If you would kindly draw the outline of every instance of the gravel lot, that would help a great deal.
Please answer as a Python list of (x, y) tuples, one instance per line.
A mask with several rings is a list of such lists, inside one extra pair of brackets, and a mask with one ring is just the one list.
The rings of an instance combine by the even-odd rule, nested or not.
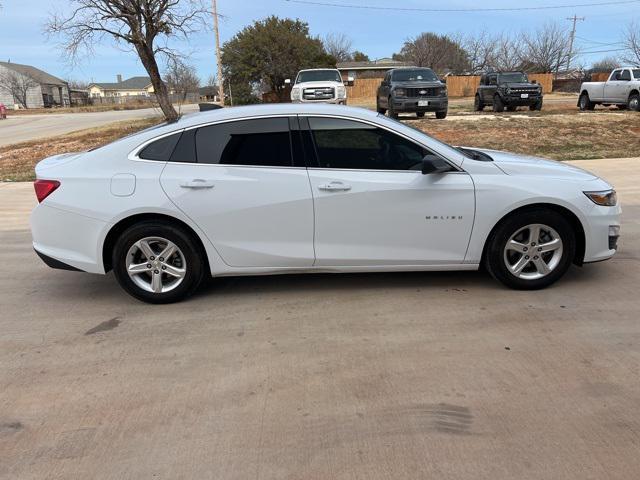
[(32, 253), (27, 216), (35, 201), (31, 184), (0, 184), (0, 262), (4, 273), (0, 279), (0, 479), (405, 479), (632, 479), (640, 472), (640, 245), (640, 159), (575, 162), (604, 176), (617, 186), (624, 211), (622, 246), (614, 260), (571, 270), (562, 282), (542, 292), (519, 292), (506, 290), (482, 273), (431, 273), (281, 276), (216, 280), (190, 301), (178, 305), (152, 306), (139, 303), (122, 293), (112, 277), (50, 270)]

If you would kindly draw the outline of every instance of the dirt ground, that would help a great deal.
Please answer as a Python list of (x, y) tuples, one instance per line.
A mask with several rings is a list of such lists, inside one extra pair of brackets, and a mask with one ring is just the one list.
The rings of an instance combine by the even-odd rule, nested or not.
[(32, 252), (27, 216), (35, 201), (31, 184), (0, 183), (0, 261), (4, 274), (0, 282), (0, 480), (83, 479), (239, 479), (307, 479), (614, 480), (637, 478), (640, 467), (640, 338), (638, 286), (640, 282), (640, 159), (575, 162), (600, 174), (616, 185), (624, 212), (620, 250), (613, 260), (570, 270), (565, 279), (544, 291), (522, 292), (505, 289), (481, 272), (283, 276), (215, 280), (189, 302), (165, 306), (143, 305), (121, 292), (113, 277), (50, 270)]

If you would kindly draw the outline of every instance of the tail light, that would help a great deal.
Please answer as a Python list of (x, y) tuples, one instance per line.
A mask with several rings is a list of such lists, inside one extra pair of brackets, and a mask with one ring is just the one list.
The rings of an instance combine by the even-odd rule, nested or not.
[(40, 204), (45, 198), (46, 198), (54, 191), (60, 186), (60, 182), (55, 180), (36, 180), (34, 183), (34, 187), (37, 199)]

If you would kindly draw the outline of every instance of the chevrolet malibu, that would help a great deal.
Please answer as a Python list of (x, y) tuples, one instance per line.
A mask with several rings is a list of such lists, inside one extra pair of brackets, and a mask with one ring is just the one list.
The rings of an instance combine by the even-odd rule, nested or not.
[(408, 126), (368, 110), (330, 105), (281, 104), (221, 109), (192, 115), (138, 133), (92, 151), (53, 156), (42, 161), (36, 167), (35, 193), (39, 202), (30, 219), (35, 252), (51, 267), (102, 274), (112, 270), (118, 282), (131, 295), (146, 302), (165, 303), (181, 300), (193, 293), (206, 277), (288, 273), (475, 270), (482, 266), (501, 283), (516, 289), (539, 289), (554, 283), (570, 266), (606, 260), (614, 255), (620, 227), (620, 211), (612, 185), (588, 172), (562, 163), (501, 152), (452, 147)]

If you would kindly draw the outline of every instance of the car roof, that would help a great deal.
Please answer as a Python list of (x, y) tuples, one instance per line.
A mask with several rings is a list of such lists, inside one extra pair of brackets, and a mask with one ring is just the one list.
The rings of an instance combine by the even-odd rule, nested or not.
[(328, 68), (321, 68), (303, 69), (299, 70), (299, 72), (308, 71), (324, 71), (328, 70), (335, 71), (340, 71), (336, 68), (326, 67)]
[(304, 104), (282, 103), (275, 103), (273, 104), (262, 104), (232, 107), (223, 108), (207, 111), (187, 114), (182, 117), (176, 122), (169, 125), (175, 130), (186, 128), (202, 124), (220, 121), (255, 117), (269, 115), (302, 115), (306, 114), (327, 115), (339, 115), (365, 119), (372, 119), (377, 117), (377, 113), (369, 109), (330, 104)]

